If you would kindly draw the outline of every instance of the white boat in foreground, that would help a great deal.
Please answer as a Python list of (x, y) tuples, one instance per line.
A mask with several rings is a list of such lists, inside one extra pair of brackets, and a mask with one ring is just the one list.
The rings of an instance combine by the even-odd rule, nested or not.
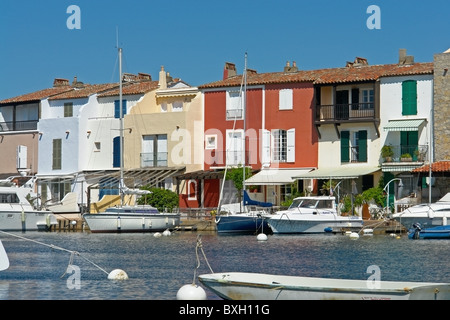
[(322, 233), (336, 231), (341, 231), (350, 228), (363, 228), (363, 219), (358, 216), (343, 216), (339, 215), (336, 209), (335, 197), (329, 196), (312, 196), (310, 197), (301, 197), (295, 198), (291, 205), (287, 210), (279, 211), (268, 220), (268, 223), (274, 233), (287, 233), (291, 234), (300, 233)]
[(223, 299), (230, 300), (450, 300), (450, 283), (405, 282), (381, 281), (375, 283), (371, 280), (358, 280), (336, 279), (290, 276), (255, 273), (233, 272), (229, 273), (219, 273), (205, 274), (198, 277), (202, 284)]

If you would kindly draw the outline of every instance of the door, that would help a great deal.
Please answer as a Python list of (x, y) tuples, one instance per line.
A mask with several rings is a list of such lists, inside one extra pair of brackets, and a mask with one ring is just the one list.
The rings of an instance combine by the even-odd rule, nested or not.
[(340, 91), (336, 91), (336, 99), (335, 114), (335, 118), (340, 120), (349, 118), (349, 91), (347, 90), (342, 90)]

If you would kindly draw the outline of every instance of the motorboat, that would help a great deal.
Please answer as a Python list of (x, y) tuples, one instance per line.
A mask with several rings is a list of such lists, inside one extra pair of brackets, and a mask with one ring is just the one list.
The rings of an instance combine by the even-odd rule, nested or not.
[(34, 207), (31, 202), (34, 195), (34, 191), (31, 186), (27, 183), (19, 187), (13, 180), (14, 176), (0, 181), (0, 231), (47, 231), (51, 230), (53, 226), (57, 225), (57, 218), (51, 211), (43, 210), (39, 210)]
[(404, 226), (407, 230), (414, 228), (414, 224), (419, 223), (422, 229), (427, 228), (445, 225), (447, 224), (446, 221), (450, 216), (450, 193), (447, 193), (446, 195), (436, 202), (432, 203), (428, 203), (420, 204), (407, 208), (401, 212), (393, 214), (392, 218)]
[(408, 238), (411, 239), (450, 239), (450, 225), (445, 225), (427, 228), (422, 228), (420, 224), (416, 223), (417, 224), (414, 224), (412, 229), (409, 230), (408, 234)]
[(363, 225), (362, 217), (358, 216), (343, 216), (338, 213), (336, 206), (335, 197), (331, 196), (311, 196), (307, 197), (299, 197), (295, 198), (287, 210), (278, 211), (267, 221), (274, 234), (318, 233), (341, 231), (352, 229), (361, 229)]
[(239, 272), (231, 272), (229, 273), (215, 273), (199, 275), (198, 279), (203, 285), (223, 299), (228, 300), (450, 300), (450, 283), (411, 282), (403, 281), (375, 281), (371, 279), (363, 280), (322, 278)]

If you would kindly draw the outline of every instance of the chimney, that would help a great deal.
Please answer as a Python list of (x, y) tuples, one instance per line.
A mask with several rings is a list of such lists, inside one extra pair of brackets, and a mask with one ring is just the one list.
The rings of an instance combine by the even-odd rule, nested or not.
[(167, 81), (166, 72), (164, 70), (164, 66), (161, 66), (161, 71), (159, 73), (159, 89), (167, 89)]
[(56, 87), (69, 86), (69, 80), (65, 79), (57, 78), (54, 79), (53, 87)]
[(406, 49), (400, 49), (399, 52), (399, 65), (410, 65), (414, 64), (414, 56), (407, 56), (406, 53)]
[(234, 63), (226, 62), (225, 65), (223, 75), (223, 80), (225, 80), (231, 77), (236, 76), (237, 72), (236, 71), (236, 67)]
[(294, 60), (291, 68), (290, 63), (291, 62), (287, 61), (286, 66), (284, 68), (284, 72), (287, 73), (293, 73), (298, 72), (298, 68), (295, 61)]

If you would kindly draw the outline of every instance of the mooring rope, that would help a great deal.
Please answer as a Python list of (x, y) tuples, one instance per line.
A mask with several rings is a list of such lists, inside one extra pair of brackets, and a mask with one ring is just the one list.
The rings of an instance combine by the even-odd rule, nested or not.
[(194, 270), (193, 284), (195, 285), (195, 281), (197, 276), (196, 274), (199, 267), (200, 267), (200, 264), (199, 249), (202, 253), (203, 257), (211, 272), (212, 273), (214, 273), (209, 263), (203, 250), (203, 247), (201, 239), (201, 235), (198, 235), (197, 239), (196, 250), (196, 255), (197, 265), (195, 269)]
[[(67, 252), (71, 254), (69, 260), (69, 262), (68, 267), (72, 265), (74, 256), (78, 256), (82, 258), (96, 267), (107, 274), (109, 274), (108, 272), (90, 260), (80, 254), (79, 252), (71, 250), (66, 249), (52, 244), (48, 244), (35, 240), (31, 239), (18, 235), (3, 231), (0, 230), (0, 234), (1, 233), (14, 237), (27, 241), (33, 242), (50, 248), (53, 249)], [(61, 276), (61, 278), (66, 274), (67, 270), (66, 268), (66, 272)]]

